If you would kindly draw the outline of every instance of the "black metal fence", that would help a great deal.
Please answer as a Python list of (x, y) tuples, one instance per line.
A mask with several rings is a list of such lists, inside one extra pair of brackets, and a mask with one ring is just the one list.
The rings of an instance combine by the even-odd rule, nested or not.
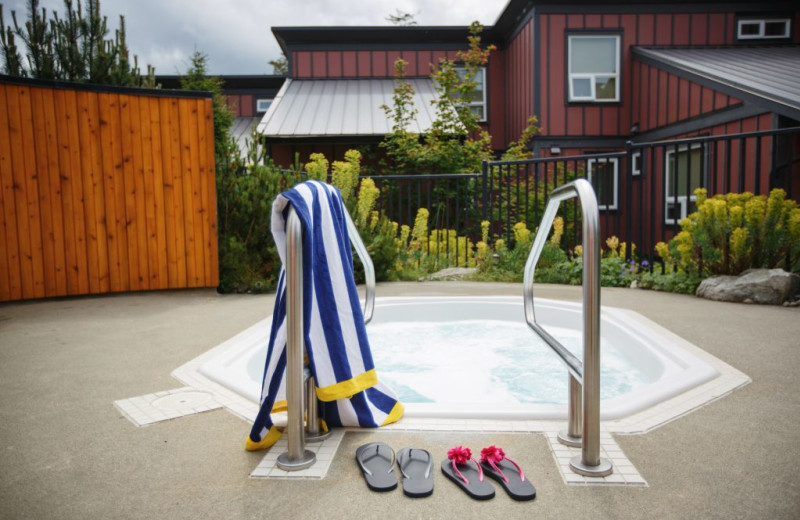
[[(679, 222), (696, 209), (694, 189), (707, 188), (709, 196), (721, 193), (750, 191), (755, 194), (766, 194), (774, 188), (783, 188), (791, 199), (800, 200), (800, 127), (786, 129), (724, 135), (713, 135), (657, 142), (627, 143), (626, 150), (604, 153), (513, 161), (493, 161), (483, 163), (482, 173), (426, 175), (389, 175), (372, 177), (381, 191), (380, 210), (400, 225), (413, 226), (418, 207), (429, 209), (429, 229), (448, 230), (470, 238), (472, 245), (480, 239), (480, 221), (489, 221), (492, 236), (512, 242), (514, 223), (524, 222), (529, 230), (535, 230), (541, 218), (550, 191), (577, 178), (586, 178), (595, 188), (601, 215), (601, 235), (604, 239), (613, 235), (626, 242), (636, 244), (639, 257), (652, 258), (656, 242), (670, 239), (679, 229)], [(560, 214), (565, 220), (565, 247), (569, 249), (580, 243), (579, 208), (574, 204), (562, 204)]]

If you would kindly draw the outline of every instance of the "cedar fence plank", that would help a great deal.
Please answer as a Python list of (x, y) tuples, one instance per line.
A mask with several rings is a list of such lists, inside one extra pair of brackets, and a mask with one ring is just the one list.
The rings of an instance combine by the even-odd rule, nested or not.
[(42, 218), (39, 203), (39, 180), (36, 161), (36, 152), (34, 144), (34, 133), (31, 94), (31, 88), (22, 88), (18, 89), (21, 127), (22, 144), (20, 148), (23, 156), (24, 172), (27, 188), (27, 195), (32, 269), (33, 267), (33, 281), (34, 297), (41, 298), (46, 297), (46, 289), (45, 285), (43, 241), (41, 223)]
[(183, 215), (185, 240), (184, 245), (186, 253), (186, 282), (188, 287), (197, 287), (197, 267), (195, 255), (195, 242), (194, 213), (192, 193), (192, 187), (196, 174), (191, 161), (190, 138), (190, 125), (189, 120), (191, 116), (188, 104), (178, 100), (180, 141), (179, 150), (181, 159), (182, 179)]
[(55, 110), (55, 101), (54, 90), (37, 89), (43, 106), (45, 135), (45, 164), (49, 181), (50, 206), (52, 227), (52, 236), (46, 238), (46, 243), (50, 243), (53, 249), (55, 265), (55, 286), (48, 291), (48, 296), (64, 296), (68, 294), (67, 285), (67, 268), (65, 244), (65, 217), (64, 194), (62, 188), (62, 174), (59, 159), (59, 144), (58, 125)]
[(190, 137), (188, 142), (192, 168), (192, 184), (191, 189), (193, 210), (195, 269), (195, 287), (201, 287), (206, 285), (205, 256), (205, 246), (208, 234), (204, 224), (204, 215), (205, 209), (202, 193), (203, 179), (205, 172), (201, 170), (199, 143), (199, 113), (197, 99), (184, 100), (189, 112), (189, 127)]
[(216, 210), (216, 180), (214, 146), (213, 115), (211, 100), (197, 100), (199, 111), (199, 147), (203, 185), (202, 189), (205, 212), (204, 213), (204, 229), (206, 233), (204, 246), (206, 282), (206, 286), (218, 286), (219, 282), (217, 253), (218, 249)]
[[(15, 202), (17, 214), (17, 230), (18, 234), (21, 274), (20, 281), (23, 298), (28, 299), (37, 297), (34, 280), (34, 266), (30, 210), (29, 197), (36, 197), (36, 194), (29, 194), (30, 188), (26, 178), (27, 171), (23, 148), (24, 141), (20, 105), (21, 87), (8, 87), (7, 104), (9, 120), (8, 134), (12, 158), (12, 166), (14, 182)], [(39, 226), (38, 217), (32, 222)], [(27, 97), (22, 96), (23, 100), (27, 101)]]
[(66, 141), (60, 147), (66, 150), (66, 162), (61, 162), (63, 172), (64, 164), (68, 165), (68, 172), (63, 180), (65, 190), (69, 190), (72, 200), (72, 213), (67, 212), (66, 217), (72, 220), (73, 235), (75, 242), (72, 246), (75, 254), (75, 264), (69, 266), (68, 282), (74, 274), (77, 285), (70, 294), (86, 294), (90, 292), (86, 231), (87, 209), (84, 202), (86, 197), (84, 190), (82, 171), (82, 147), (79, 135), (78, 122), (79, 117), (76, 92), (72, 90), (57, 91), (63, 95), (62, 99), (57, 98), (56, 105), (56, 112), (59, 123), (59, 138)]
[(145, 238), (147, 254), (147, 268), (148, 276), (147, 285), (149, 289), (161, 289), (159, 258), (158, 248), (156, 212), (161, 208), (156, 200), (154, 178), (153, 151), (150, 98), (142, 96), (139, 100), (139, 119), (141, 144), (140, 155), (140, 165), (144, 186), (144, 199), (145, 211), (144, 215), (145, 227)]
[(151, 132), (151, 146), (153, 173), (154, 204), (156, 224), (156, 250), (158, 258), (159, 289), (165, 289), (169, 287), (169, 267), (165, 217), (166, 213), (166, 189), (164, 185), (162, 135), (162, 131), (160, 115), (160, 104), (158, 98), (152, 96), (149, 100), (150, 113), (149, 121)]
[(38, 190), (37, 204), (39, 211), (39, 223), (41, 230), (41, 259), (43, 271), (44, 293), (40, 296), (53, 296), (57, 295), (56, 286), (56, 268), (53, 225), (52, 216), (55, 211), (53, 207), (55, 203), (50, 191), (51, 187), (50, 176), (48, 169), (47, 142), (45, 126), (44, 103), (41, 89), (32, 88), (29, 93), (33, 139), (26, 144), (30, 145), (34, 167), (34, 174), (33, 178)]
[(122, 277), (126, 276), (129, 284), (128, 290), (137, 291), (142, 289), (142, 282), (138, 250), (138, 235), (139, 221), (137, 213), (137, 187), (136, 176), (133, 163), (132, 125), (130, 96), (124, 95), (118, 95), (119, 114), (118, 125), (115, 129), (119, 138), (119, 150), (122, 167), (121, 172), (124, 191), (123, 199), (118, 199), (124, 208), (124, 215), (123, 219), (126, 236), (127, 265), (121, 265)]
[[(5, 267), (8, 281), (7, 291), (0, 296), (4, 300), (15, 300), (23, 298), (20, 261), (20, 251), (18, 229), (18, 221), (20, 217), (17, 210), (17, 191), (21, 189), (15, 183), (9, 131), (1, 131), (0, 136), (0, 184), (3, 194), (2, 216), (3, 222), (3, 230), (6, 250), (3, 255), (6, 259)], [(7, 104), (8, 87), (0, 84), (0, 128), (10, 129), (10, 122)]]
[[(100, 199), (104, 202), (105, 207), (110, 287), (110, 291), (117, 292), (125, 290), (128, 284), (127, 277), (123, 278), (121, 251), (126, 248), (126, 235), (124, 231), (124, 208), (117, 208), (117, 191), (124, 191), (124, 186), (120, 186), (121, 176), (116, 174), (116, 168), (122, 169), (120, 153), (113, 150), (119, 141), (115, 143), (113, 127), (114, 119), (118, 117), (116, 94), (99, 94), (98, 98), (100, 135), (104, 197)], [(123, 222), (120, 222), (120, 211), (123, 215)]]
[(100, 98), (87, 92), (78, 92), (76, 96), (79, 113), (79, 131), (80, 145), (84, 152), (82, 156), (82, 168), (85, 191), (87, 242), (87, 253), (90, 293), (104, 293), (111, 291), (111, 280), (108, 237), (108, 220), (106, 216), (105, 197), (105, 178), (103, 171), (102, 135), (100, 120)]

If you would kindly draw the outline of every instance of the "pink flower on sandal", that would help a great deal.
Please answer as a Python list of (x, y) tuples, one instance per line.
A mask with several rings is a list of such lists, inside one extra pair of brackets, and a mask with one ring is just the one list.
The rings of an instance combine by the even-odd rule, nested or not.
[(465, 448), (461, 446), (457, 446), (449, 450), (447, 454), (447, 457), (456, 464), (463, 465), (467, 463), (472, 457), (472, 454), (470, 448)]
[(469, 448), (465, 448), (460, 445), (448, 450), (447, 456), (450, 461), (451, 459), (453, 470), (468, 486), (470, 481), (458, 470), (457, 465), (466, 465), (471, 460), (476, 464), (479, 474), (479, 481), (483, 481), (483, 471), (481, 466), (472, 456), (471, 450)]
[(509, 481), (503, 471), (497, 466), (501, 461), (506, 460), (515, 466), (519, 473), (520, 480), (524, 482), (525, 478), (523, 471), (517, 463), (506, 457), (504, 452), (502, 449), (493, 445), (481, 450), (481, 462), (487, 464), (503, 477), (504, 482), (508, 483)]

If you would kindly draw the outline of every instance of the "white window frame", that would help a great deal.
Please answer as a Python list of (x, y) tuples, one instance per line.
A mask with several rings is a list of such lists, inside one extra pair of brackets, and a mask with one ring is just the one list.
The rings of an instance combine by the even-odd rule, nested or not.
[[(568, 36), (567, 55), (568, 97), (568, 102), (580, 102), (611, 103), (620, 101), (620, 55), (621, 37), (617, 34), (576, 34)], [(613, 38), (615, 41), (615, 73), (572, 73), (572, 42), (577, 39), (602, 39)], [(597, 77), (607, 77), (615, 79), (615, 95), (613, 99), (597, 99), (595, 94), (596, 90)], [(590, 79), (590, 96), (576, 96), (574, 92), (574, 84), (573, 79)]]
[[(774, 18), (772, 19), (741, 19), (737, 21), (737, 39), (742, 40), (767, 39), (783, 39), (790, 38), (791, 34), (791, 19), (787, 18)], [(785, 30), (783, 35), (766, 35), (765, 32), (767, 23), (784, 23)], [(758, 34), (742, 34), (743, 25), (755, 25), (757, 24), (759, 28)]]
[[(487, 122), (487, 92), (486, 71), (486, 67), (480, 67), (477, 74), (481, 74), (482, 96), (482, 101), (474, 101), (469, 103), (465, 103), (461, 106), (472, 107), (481, 107), (482, 109), (483, 117), (478, 119), (479, 122), (483, 123)], [(467, 68), (463, 66), (457, 66), (453, 68), (457, 71), (466, 71)]]
[[(676, 153), (688, 152), (689, 148), (687, 145), (680, 145), (676, 149), (672, 147), (667, 150), (665, 155), (664, 172), (664, 223), (670, 225), (677, 225), (682, 220), (688, 216), (688, 207), (691, 202), (696, 202), (696, 197), (693, 193), (688, 195), (681, 195), (674, 197), (669, 193), (672, 186), (670, 170), (670, 157)], [(704, 152), (701, 156), (700, 177), (700, 186), (703, 185), (703, 179), (707, 170), (707, 157)], [(669, 209), (672, 204), (677, 204), (680, 208), (679, 218), (669, 218)], [(690, 150), (703, 150), (702, 144), (693, 144)]]
[(613, 164), (613, 179), (612, 200), (612, 204), (608, 205), (602, 204), (602, 201), (598, 199), (598, 208), (601, 210), (618, 210), (618, 186), (619, 164), (618, 158), (609, 158), (599, 157), (588, 159), (586, 164), (587, 172), (587, 180), (594, 186), (593, 180), (594, 164), (599, 163), (609, 163)]
[[(257, 99), (256, 104), (256, 113), (263, 113), (267, 111), (274, 100), (275, 99), (269, 98), (263, 98), (261, 99)], [(266, 106), (268, 107), (262, 109), (261, 106), (262, 102), (268, 102), (270, 103)]]
[(631, 162), (632, 160), (631, 168), (631, 172), (632, 176), (641, 176), (641, 170), (642, 152), (638, 151), (631, 154)]

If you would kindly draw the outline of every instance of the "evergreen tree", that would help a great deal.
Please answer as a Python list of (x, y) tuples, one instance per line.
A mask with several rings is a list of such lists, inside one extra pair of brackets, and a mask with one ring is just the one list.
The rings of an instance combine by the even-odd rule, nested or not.
[(5, 23), (2, 4), (0, 4), (0, 44), (2, 48), (3, 64), (2, 73), (14, 76), (25, 76), (27, 75), (22, 62), (22, 57), (16, 45), (15, 34), (11, 27), (7, 27)]
[[(130, 86), (155, 86), (154, 69), (148, 65), (146, 77), (141, 76), (136, 55), (131, 60), (126, 38), (124, 17), (120, 15), (120, 28), (116, 30), (114, 39), (107, 39), (108, 31), (107, 18), (100, 15), (100, 0), (88, 0), (85, 16), (81, 0), (64, 0), (65, 15), (61, 18), (56, 11), (49, 20), (46, 9), (39, 9), (39, 0), (28, 0), (28, 20), (22, 27), (17, 23), (16, 13), (12, 11), (13, 28), (5, 24), (0, 5), (0, 32), (4, 62), (3, 72), (10, 75), (38, 78)], [(26, 45), (27, 68), (16, 43), (17, 37)]]
[(208, 56), (196, 49), (190, 59), (190, 64), (184, 76), (180, 78), (181, 88), (185, 90), (210, 91), (213, 95), (213, 107), (215, 150), (218, 162), (223, 159), (230, 144), (230, 137), (228, 132), (233, 123), (233, 114), (228, 108), (222, 91), (224, 83), (220, 77), (207, 76), (207, 70)]

